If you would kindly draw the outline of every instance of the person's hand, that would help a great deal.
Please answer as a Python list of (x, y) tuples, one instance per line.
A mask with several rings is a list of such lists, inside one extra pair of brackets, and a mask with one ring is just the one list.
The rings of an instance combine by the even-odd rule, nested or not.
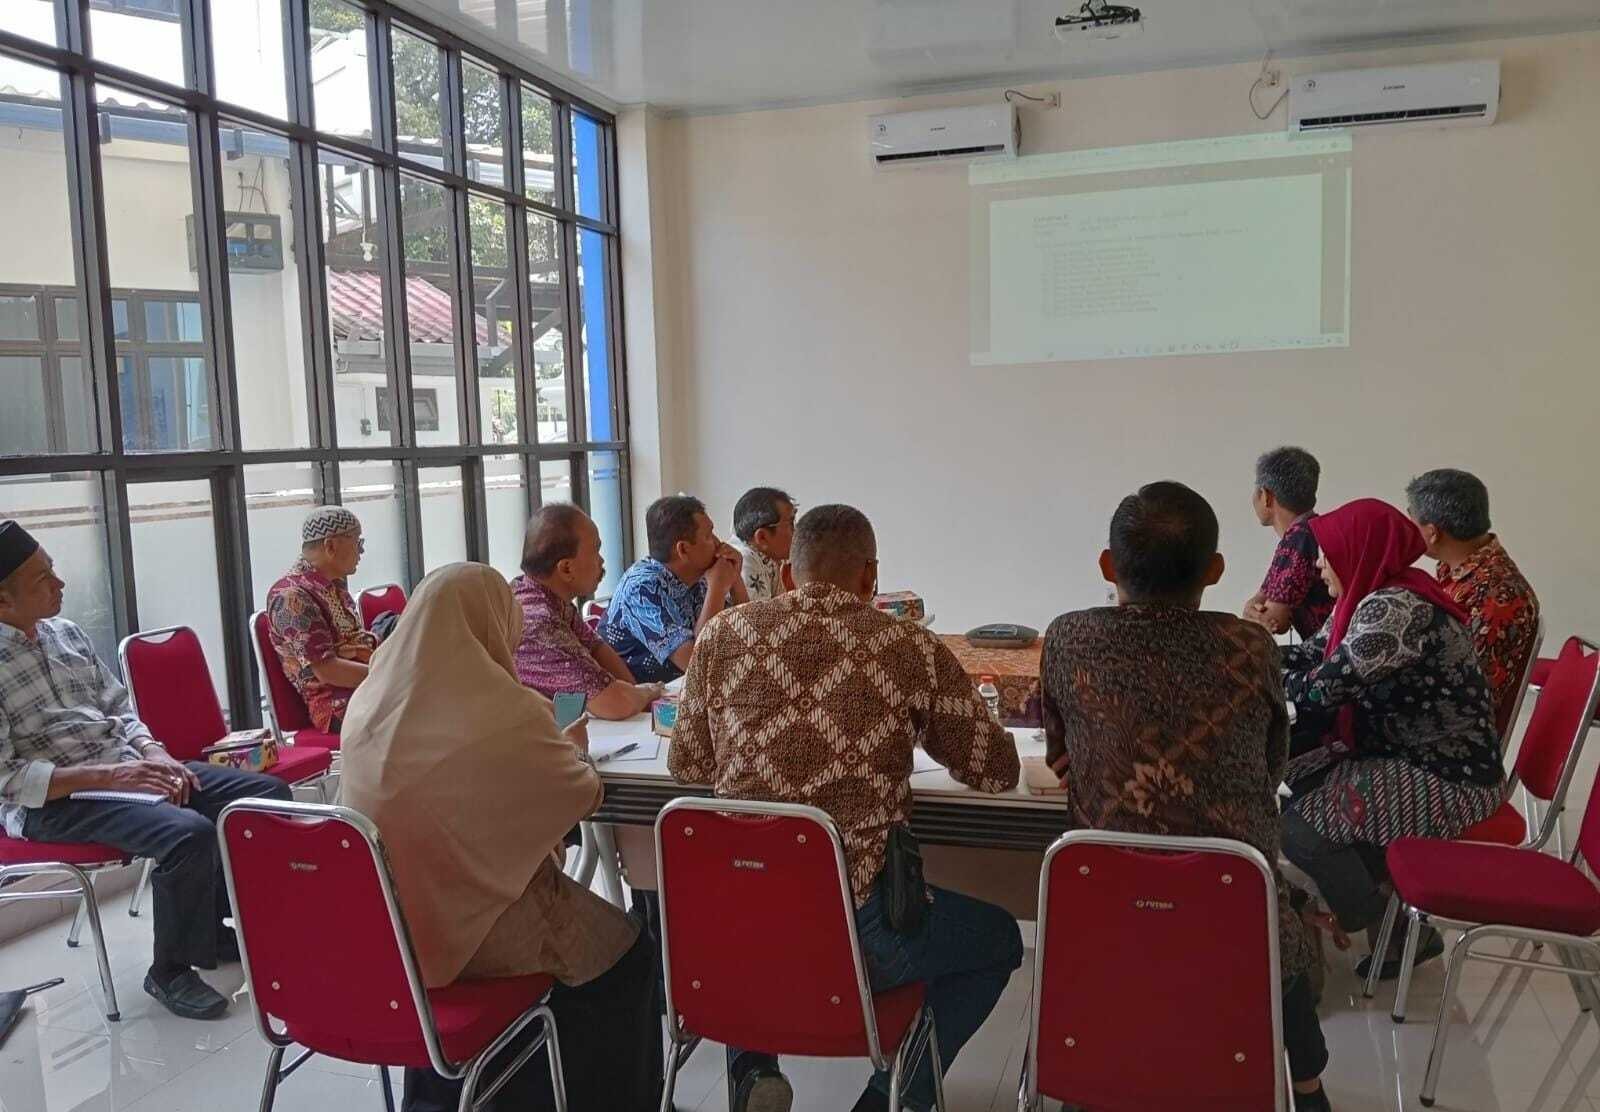
[(738, 552), (724, 543), (718, 550), (716, 558), (707, 573), (707, 585), (713, 597), (721, 597), (727, 595), (739, 580), (742, 569), (742, 558)]
[(647, 708), (657, 700), (665, 696), (667, 687), (661, 683), (648, 683), (637, 685), (636, 690), (643, 704), (643, 708)]
[(590, 744), (587, 728), (589, 717), (585, 713), (563, 730), (563, 736), (573, 744), (580, 753), (588, 753)]
[(111, 790), (157, 794), (176, 804), (181, 804), (187, 797), (188, 787), (180, 765), (176, 771), (171, 757), (167, 756), (165, 761), (151, 758), (110, 766), (104, 787)]
[(181, 797), (174, 801), (180, 804), (186, 804), (192, 793), (200, 788), (198, 776), (183, 763), (179, 761), (162, 747), (152, 747), (146, 750), (146, 760), (159, 764), (181, 778)]

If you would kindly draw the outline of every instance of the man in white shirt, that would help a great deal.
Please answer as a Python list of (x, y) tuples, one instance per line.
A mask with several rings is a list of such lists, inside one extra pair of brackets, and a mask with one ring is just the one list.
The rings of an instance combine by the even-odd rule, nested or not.
[(772, 598), (794, 588), (787, 570), (796, 517), (796, 504), (786, 492), (773, 487), (757, 487), (746, 492), (737, 502), (734, 511), (734, 529), (743, 558), (742, 576), (752, 600)]
[[(76, 624), (59, 618), (64, 587), (47, 552), (16, 522), (0, 522), (0, 820), (9, 836), (42, 842), (99, 843), (158, 862), (153, 877), (154, 959), (144, 983), (145, 990), (175, 1014), (196, 1020), (221, 1017), (228, 1001), (195, 972), (238, 958), (237, 940), (221, 921), (229, 912), (214, 822), (228, 803), (247, 797), (291, 798), (289, 786), (276, 778), (173, 758), (134, 714), (125, 689), (98, 659), (87, 635)], [(88, 790), (112, 790), (158, 796), (158, 802), (74, 799), (72, 794)]]

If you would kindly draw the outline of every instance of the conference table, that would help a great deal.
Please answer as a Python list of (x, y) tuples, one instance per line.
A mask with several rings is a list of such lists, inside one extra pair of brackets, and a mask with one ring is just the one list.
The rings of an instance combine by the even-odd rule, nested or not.
[[(998, 903), (1023, 920), (1036, 918), (1039, 873), (1044, 852), (1057, 836), (1073, 826), (1064, 795), (1032, 795), (1022, 785), (1001, 794), (982, 793), (962, 785), (918, 750), (913, 774), (910, 824), (923, 849), (925, 874), (929, 882)], [(597, 836), (601, 880), (613, 900), (620, 900), (620, 883), (608, 871), (619, 858), (623, 878), (634, 889), (655, 889), (653, 823), (663, 807), (678, 796), (712, 796), (710, 787), (679, 785), (666, 769), (670, 741), (652, 733), (649, 714), (618, 722), (591, 721), (587, 729), (605, 788), (605, 800), (590, 820)], [(1020, 757), (1044, 755), (1043, 737), (1032, 728), (1010, 729)], [(605, 756), (625, 744), (638, 744), (633, 752)]]

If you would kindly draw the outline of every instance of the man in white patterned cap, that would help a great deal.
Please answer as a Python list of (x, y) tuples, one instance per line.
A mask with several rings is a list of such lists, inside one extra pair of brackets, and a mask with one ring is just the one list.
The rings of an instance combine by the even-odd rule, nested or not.
[(357, 569), (364, 547), (361, 524), (354, 514), (342, 506), (321, 506), (309, 513), (302, 527), (302, 554), (288, 572), (268, 592), (266, 608), (270, 638), (287, 676), (304, 699), (316, 729), (329, 733), (338, 733), (351, 694), (367, 676), (368, 664), (379, 639), (365, 629), (347, 585), (348, 576)]

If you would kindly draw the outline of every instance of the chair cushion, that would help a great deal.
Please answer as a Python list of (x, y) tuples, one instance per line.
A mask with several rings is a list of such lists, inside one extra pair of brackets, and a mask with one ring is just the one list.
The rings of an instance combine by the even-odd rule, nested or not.
[(1525, 819), (1511, 804), (1503, 802), (1494, 814), (1466, 830), (1455, 840), (1486, 843), (1508, 846), (1518, 846), (1527, 839), (1527, 827)]
[(309, 745), (296, 745), (279, 747), (277, 763), (267, 770), (268, 774), (290, 783), (296, 783), (322, 775), (330, 769), (332, 756), (326, 748)]
[[(536, 1005), (549, 991), (554, 981), (547, 974), (521, 977), (461, 982), (427, 991), (446, 1057), (456, 1064), (467, 1062), (483, 1051), (523, 1013)], [(430, 1064), (425, 1044), (419, 1036), (415, 1041), (398, 1042), (364, 1039), (359, 1034), (342, 1030), (320, 1031), (309, 1025), (297, 1024), (287, 1027), (290, 1038), (315, 1051), (358, 1063), (427, 1068)], [(409, 1002), (402, 1002), (400, 1007), (409, 1008)]]
[(114, 863), (124, 864), (132, 859), (130, 855), (112, 847), (96, 843), (55, 843), (12, 838), (0, 833), (0, 867), (15, 865), (58, 862), (80, 866), (87, 866)]
[(1587, 936), (1600, 930), (1600, 890), (1575, 867), (1562, 860), (1535, 851), (1477, 843), (1405, 837), (1392, 843), (1387, 852), (1387, 865), (1396, 891), (1408, 905), (1434, 916), (1473, 923), (1510, 925)]
[(916, 982), (873, 995), (873, 1001), (879, 1036), (880, 1047), (885, 1055), (892, 1058), (896, 1049), (914, 1024), (924, 1003), (926, 986), (921, 982)]
[(297, 746), (301, 745), (321, 748), (336, 752), (340, 749), (340, 734), (327, 732), (308, 727), (295, 732), (292, 737)]

